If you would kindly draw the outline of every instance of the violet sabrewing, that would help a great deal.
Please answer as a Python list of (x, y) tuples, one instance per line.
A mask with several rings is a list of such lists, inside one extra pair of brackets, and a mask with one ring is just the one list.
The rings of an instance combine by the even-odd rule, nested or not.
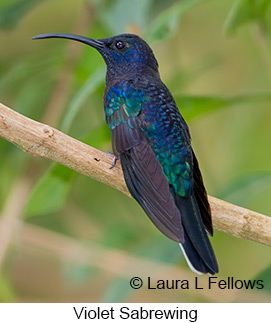
[(157, 228), (165, 235), (179, 244), (191, 269), (197, 273), (205, 273), (214, 274), (218, 272), (218, 265), (211, 245), (207, 235), (213, 235), (211, 212), (197, 159), (191, 146), (189, 129), (178, 108), (171, 93), (160, 78), (157, 61), (149, 45), (137, 35), (129, 34), (124, 34), (109, 38), (97, 40), (77, 35), (70, 34), (50, 33), (36, 36), (32, 39), (57, 38), (66, 38), (85, 43), (96, 49), (102, 56), (107, 66), (106, 79), (106, 85), (104, 95), (104, 106), (106, 121), (111, 130), (113, 152), (120, 160), (126, 183), (131, 194), (137, 201)]

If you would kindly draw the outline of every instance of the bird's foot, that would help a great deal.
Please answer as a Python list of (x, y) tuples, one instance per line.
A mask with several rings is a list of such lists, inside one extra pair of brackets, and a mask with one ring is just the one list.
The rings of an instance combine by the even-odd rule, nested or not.
[(119, 158), (119, 156), (117, 156), (108, 151), (106, 153), (111, 156), (113, 157), (113, 162), (110, 168), (108, 169), (113, 169), (115, 167), (116, 163)]

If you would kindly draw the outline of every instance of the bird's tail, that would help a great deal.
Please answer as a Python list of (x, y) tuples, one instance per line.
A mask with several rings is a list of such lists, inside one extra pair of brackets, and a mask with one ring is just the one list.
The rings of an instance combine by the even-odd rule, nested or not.
[(198, 274), (208, 273), (213, 275), (218, 272), (218, 266), (215, 255), (210, 242), (206, 233), (200, 212), (195, 196), (191, 195), (192, 196), (186, 197), (175, 196), (177, 204), (181, 214), (182, 223), (184, 230), (184, 236), (185, 242), (180, 245), (188, 264), (192, 270)]

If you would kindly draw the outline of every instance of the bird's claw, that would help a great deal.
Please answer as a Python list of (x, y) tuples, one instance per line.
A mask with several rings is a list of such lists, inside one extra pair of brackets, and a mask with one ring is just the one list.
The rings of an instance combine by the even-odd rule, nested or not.
[(116, 163), (119, 158), (119, 157), (115, 155), (108, 151), (106, 153), (113, 157), (113, 162), (110, 168), (108, 169), (113, 169), (115, 167)]

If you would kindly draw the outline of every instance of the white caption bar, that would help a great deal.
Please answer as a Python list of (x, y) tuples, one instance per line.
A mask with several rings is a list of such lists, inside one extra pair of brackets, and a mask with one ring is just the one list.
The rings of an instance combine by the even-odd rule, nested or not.
[(158, 322), (171, 321), (208, 323), (227, 322), (244, 322), (248, 323), (253, 322), (265, 322), (270, 315), (270, 304), (223, 304), (219, 303), (213, 304), (183, 303), (176, 303), (172, 304), (162, 303), (111, 303), (91, 303), (87, 304), (81, 303), (69, 304), (0, 304), (0, 322), (11, 323), (21, 322), (34, 323), (63, 322), (67, 323), (74, 322), (112, 322), (131, 322), (142, 321), (146, 322), (151, 321)]

